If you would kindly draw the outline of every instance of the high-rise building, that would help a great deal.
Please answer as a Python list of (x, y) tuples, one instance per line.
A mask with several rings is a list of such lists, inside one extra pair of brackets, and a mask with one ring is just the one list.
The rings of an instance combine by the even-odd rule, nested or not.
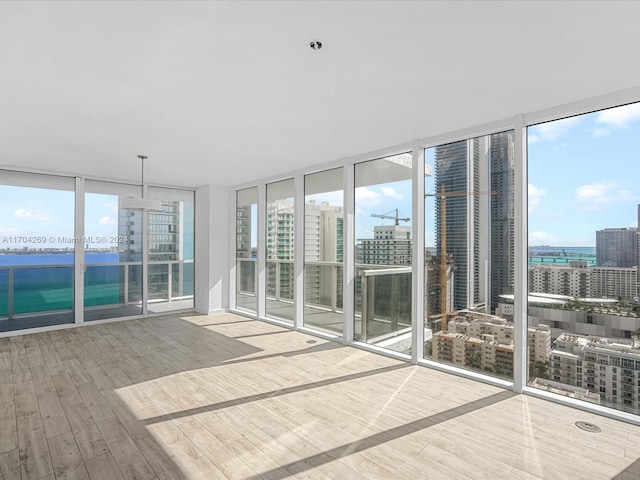
[(585, 298), (592, 296), (592, 270), (587, 266), (587, 262), (583, 261), (570, 261), (569, 265), (533, 265), (529, 267), (528, 275), (529, 279), (528, 283), (530, 292), (534, 292)]
[(236, 213), (236, 258), (252, 258), (252, 253), (251, 237), (252, 233), (252, 205), (237, 206)]
[(342, 262), (343, 258), (344, 216), (343, 207), (330, 205), (327, 201), (319, 204), (312, 200), (305, 204), (305, 261), (315, 261)]
[(389, 225), (387, 226), (374, 226), (374, 239), (358, 239), (357, 246), (357, 258), (356, 263), (369, 264), (392, 265), (411, 265), (412, 257), (412, 249), (411, 226)]
[[(184, 285), (183, 263), (177, 263), (177, 271), (173, 272), (173, 265), (169, 263), (185, 259), (185, 202), (171, 201), (163, 201), (161, 212), (148, 212), (148, 241), (147, 258), (150, 263), (148, 267), (148, 285), (149, 299), (165, 299), (170, 292), (170, 296), (181, 296), (180, 288)], [(121, 243), (119, 247), (120, 261), (131, 262), (142, 262), (143, 226), (144, 217), (141, 211), (121, 210), (118, 224), (120, 236), (128, 239), (128, 243)], [(142, 265), (131, 265), (129, 277), (136, 283), (142, 284)]]
[(335, 264), (343, 262), (344, 228), (344, 213), (342, 207), (331, 205), (327, 202), (317, 203), (312, 200), (305, 203), (305, 302), (320, 305), (342, 305), (342, 268)]
[(637, 236), (637, 228), (607, 228), (605, 229), (596, 231), (596, 265), (607, 267), (622, 267), (626, 268), (638, 265)]
[[(442, 254), (442, 224), (446, 221), (446, 254), (452, 257), (454, 268), (453, 304), (455, 309), (472, 308), (485, 302), (490, 310), (494, 312), (499, 302), (499, 295), (514, 292), (514, 218), (515, 206), (514, 133), (509, 131), (435, 147), (435, 179), (437, 256)], [(446, 219), (441, 217), (446, 211)]]
[(605, 405), (614, 407), (637, 414), (640, 408), (640, 347), (631, 340), (615, 340), (604, 338), (564, 333), (555, 341), (555, 347), (550, 356), (550, 374), (552, 380), (558, 382), (583, 388), (600, 395), (601, 403)]
[(490, 296), (488, 300), (492, 313), (497, 308), (500, 294), (510, 294), (514, 292), (514, 236), (515, 202), (514, 135), (513, 130), (496, 134), (490, 135), (490, 176), (491, 234), (490, 251), (491, 255), (490, 270)]
[(267, 294), (277, 298), (294, 299), (294, 203), (292, 199), (278, 199), (268, 203), (267, 207), (266, 240)]
[[(453, 309), (460, 310), (473, 306), (480, 301), (479, 293), (480, 271), (480, 252), (479, 225), (480, 213), (479, 196), (467, 195), (463, 193), (479, 190), (480, 173), (478, 139), (471, 139), (435, 147), (435, 203), (437, 256), (447, 255), (452, 257), (454, 268), (453, 297)], [(443, 252), (443, 221), (446, 221), (446, 252)], [(438, 195), (442, 193), (446, 195), (444, 199)], [(453, 193), (460, 194), (459, 196), (450, 195)], [(446, 218), (441, 218), (445, 211)]]
[(629, 268), (613, 267), (593, 267), (589, 269), (591, 272), (591, 294), (593, 297), (614, 299), (625, 301), (638, 301), (638, 267), (634, 267)]

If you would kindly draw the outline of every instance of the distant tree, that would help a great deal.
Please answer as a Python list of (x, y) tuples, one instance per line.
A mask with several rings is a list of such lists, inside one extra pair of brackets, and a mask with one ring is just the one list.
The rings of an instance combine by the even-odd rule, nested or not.
[(529, 376), (532, 378), (539, 378), (548, 379), (550, 378), (549, 373), (549, 361), (536, 361), (529, 365)]

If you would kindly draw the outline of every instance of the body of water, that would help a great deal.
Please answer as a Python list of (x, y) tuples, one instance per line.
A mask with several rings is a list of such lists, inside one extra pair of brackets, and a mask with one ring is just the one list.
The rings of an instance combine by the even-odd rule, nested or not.
[[(13, 313), (18, 314), (72, 310), (74, 301), (74, 263), (75, 255), (71, 253), (38, 253), (34, 254), (0, 254), (0, 318), (8, 316), (9, 307), (9, 279), (12, 275)], [(112, 252), (89, 252), (85, 254), (84, 291), (84, 307), (108, 305), (117, 305), (141, 300), (142, 264), (124, 265), (104, 265), (118, 263), (120, 254)], [(149, 291), (152, 298), (168, 298), (168, 268), (173, 268), (173, 291), (182, 295), (193, 295), (193, 282), (194, 264), (182, 264), (181, 277), (178, 273), (178, 266), (162, 264), (150, 266)], [(125, 278), (129, 281), (125, 290)]]
[(538, 264), (545, 265), (568, 265), (570, 261), (577, 260), (582, 260), (587, 262), (589, 266), (595, 266), (596, 262), (596, 247), (560, 247), (543, 245), (541, 246), (529, 246), (528, 253), (529, 261), (529, 265), (534, 265)]

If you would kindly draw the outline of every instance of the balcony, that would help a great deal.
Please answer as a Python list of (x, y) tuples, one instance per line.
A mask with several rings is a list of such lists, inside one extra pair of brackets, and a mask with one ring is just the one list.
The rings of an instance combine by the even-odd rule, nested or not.
[[(354, 328), (355, 336), (358, 340), (402, 352), (409, 351), (411, 343), (411, 267), (395, 267), (378, 265), (356, 264), (357, 277)], [(342, 263), (309, 261), (305, 263), (305, 287), (304, 324), (328, 333), (341, 334), (343, 325), (342, 314)], [(266, 264), (267, 278), (266, 311), (277, 318), (292, 321), (294, 317), (293, 293), (293, 260), (268, 260)], [(255, 281), (256, 260), (252, 258), (237, 258), (238, 276), (236, 306), (241, 309), (255, 312), (257, 308)]]
[[(38, 265), (0, 266), (0, 331), (7, 331), (71, 323), (75, 323), (74, 302), (74, 264), (48, 264)], [(84, 322), (108, 318), (141, 315), (142, 311), (142, 262), (115, 262), (111, 263), (95, 263), (84, 265)], [(148, 285), (148, 308), (150, 312), (159, 313), (173, 310), (193, 308), (193, 261), (155, 261), (148, 263), (149, 274)]]

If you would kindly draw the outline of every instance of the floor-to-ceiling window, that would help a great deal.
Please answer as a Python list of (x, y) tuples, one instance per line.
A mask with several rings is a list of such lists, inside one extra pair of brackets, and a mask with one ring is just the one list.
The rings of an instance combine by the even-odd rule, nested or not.
[[(529, 384), (540, 389), (637, 414), (640, 410), (640, 297), (638, 287), (640, 199), (640, 161), (640, 104), (636, 103), (532, 126), (528, 128), (528, 260)], [(550, 351), (540, 356), (542, 341), (533, 333), (542, 331), (551, 336)]]
[(154, 187), (148, 187), (148, 197), (161, 202), (161, 211), (148, 211), (148, 239), (147, 243), (148, 273), (147, 287), (148, 295), (148, 312), (155, 313), (192, 308), (194, 304), (194, 195), (193, 191)]
[(410, 152), (355, 164), (355, 215), (356, 259), (354, 338), (358, 340), (403, 353), (411, 353), (412, 297), (412, 157)]
[(266, 273), (265, 310), (267, 316), (292, 322), (294, 318), (294, 204), (295, 187), (293, 179), (267, 184), (266, 189), (267, 200), (266, 207)]
[[(139, 196), (139, 187), (70, 177), (26, 173), (2, 170), (0, 183), (0, 331), (5, 331), (137, 315), (147, 312), (156, 313), (194, 307), (194, 191), (148, 187), (149, 197), (162, 201), (162, 211), (153, 213), (120, 208), (120, 199)], [(143, 275), (145, 262), (148, 266), (146, 283)]]
[(514, 290), (514, 250), (515, 174), (514, 131), (509, 131), (463, 140), (430, 148), (425, 151), (425, 316), (425, 357), (443, 363), (511, 379), (514, 366), (514, 331), (513, 316), (504, 313), (501, 305), (505, 296), (512, 299)]
[(236, 231), (235, 235), (236, 241), (236, 307), (251, 312), (257, 312), (257, 288), (256, 265), (257, 259), (257, 231), (258, 187), (253, 187), (237, 191), (236, 196)]
[(74, 210), (74, 180), (70, 178), (2, 171), (0, 181), (0, 331), (23, 329), (74, 322)]
[(120, 209), (120, 199), (138, 195), (139, 187), (119, 184), (86, 180), (85, 186), (84, 249), (84, 321), (142, 314), (142, 233), (136, 226), (142, 223), (142, 212)]
[[(349, 335), (353, 326), (353, 339), (400, 353), (411, 353), (426, 365), (445, 364), (472, 377), (537, 393), (542, 390), (636, 414), (640, 413), (640, 194), (636, 183), (634, 152), (640, 151), (640, 106), (634, 104), (517, 129), (466, 138), (425, 148), (424, 221), (424, 283), (412, 286), (412, 204), (412, 155), (404, 154), (353, 164), (354, 191), (343, 191), (351, 176), (349, 166), (304, 175), (304, 194), (295, 198), (293, 180), (266, 184), (266, 239), (265, 299), (267, 316), (291, 321), (294, 317), (293, 245), (303, 246), (304, 301), (302, 325), (321, 331)], [(412, 299), (424, 295), (424, 349), (412, 352)], [(294, 238), (294, 199), (304, 203), (303, 239)], [(353, 322), (342, 332), (342, 293), (345, 311), (353, 307)], [(341, 269), (346, 261), (348, 280), (354, 287), (341, 292)], [(345, 250), (340, 245), (345, 225), (355, 241)], [(253, 213), (258, 211), (257, 186), (249, 203)], [(545, 112), (517, 118), (515, 123), (532, 118), (549, 118)], [(526, 323), (516, 309), (523, 308), (527, 300), (528, 314)], [(528, 132), (528, 152), (519, 140)], [(355, 198), (353, 205), (341, 203), (343, 198)], [(528, 215), (523, 196), (528, 191)], [(523, 267), (524, 275), (514, 276)], [(250, 281), (255, 290), (255, 274)]]
[(342, 309), (343, 297), (343, 256), (344, 214), (343, 167), (316, 173), (305, 176), (305, 199), (304, 212), (305, 216), (304, 233), (304, 284), (305, 294), (304, 325), (332, 333), (342, 333), (343, 327)]

